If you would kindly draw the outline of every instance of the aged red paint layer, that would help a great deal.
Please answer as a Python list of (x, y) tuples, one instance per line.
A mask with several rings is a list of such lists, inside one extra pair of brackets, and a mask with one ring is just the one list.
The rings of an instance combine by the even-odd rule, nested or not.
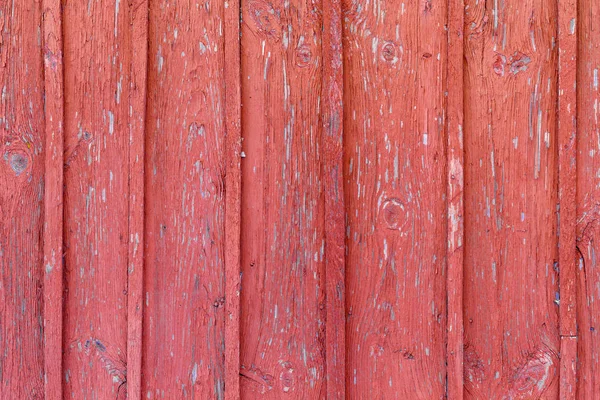
[(445, 360), (447, 319), (446, 292), (447, 216), (446, 185), (447, 147), (444, 91), (447, 55), (446, 4), (429, 2), (388, 4), (382, 3), (375, 7), (365, 7), (360, 2), (344, 1), (344, 183), (347, 221), (346, 310), (348, 315), (346, 330), (346, 394), (352, 398), (368, 393), (374, 398), (442, 398), (446, 390), (447, 373)]
[(434, 0), (370, 2), (348, 0), (270, 1), (105, 0), (92, 2), (44, 0), (31, 3), (0, 1), (0, 329), (0, 398), (217, 398), (379, 398), (423, 399), (502, 398), (595, 399), (600, 391), (597, 350), (598, 286), (597, 268), (599, 35), (595, 26), (600, 6), (591, 0)]
[(465, 96), (464, 119), (465, 163), (464, 357), (465, 398), (554, 398), (558, 396), (559, 351), (558, 312), (557, 229), (558, 175), (556, 115), (557, 95), (556, 2), (537, 0), (490, 3), (471, 0), (465, 2), (465, 73), (464, 86)]
[[(0, 355), (0, 397), (39, 398), (44, 397), (44, 342), (57, 346), (57, 340), (43, 336), (43, 322), (41, 318), (44, 307), (43, 297), (44, 283), (48, 283), (43, 267), (44, 253), (43, 244), (44, 209), (56, 204), (54, 195), (48, 201), (44, 201), (45, 160), (47, 151), (52, 149), (45, 148), (44, 71), (43, 46), (39, 36), (43, 28), (41, 3), (1, 2), (0, 8), (0, 229), (0, 346), (3, 350)], [(50, 43), (48, 56), (52, 58), (56, 43)], [(53, 324), (50, 328), (57, 334), (60, 328)], [(48, 115), (56, 111), (52, 102)], [(60, 116), (56, 115), (56, 122), (60, 122)]]
[(321, 117), (328, 114), (322, 91), (323, 63), (322, 2), (285, 2), (249, 1), (242, 4), (241, 66), (243, 158), (242, 163), (242, 267), (240, 367), (242, 398), (280, 398), (287, 395), (297, 398), (318, 398), (326, 393), (327, 313), (327, 289), (325, 265), (325, 217), (322, 168), (323, 156), (322, 142), (323, 124)]

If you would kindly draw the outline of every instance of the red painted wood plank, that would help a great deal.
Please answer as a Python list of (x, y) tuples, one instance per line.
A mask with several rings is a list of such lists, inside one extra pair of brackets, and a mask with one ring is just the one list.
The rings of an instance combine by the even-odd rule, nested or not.
[(43, 246), (44, 250), (44, 318), (44, 399), (62, 399), (63, 395), (62, 379), (63, 337), (63, 281), (64, 277), (63, 264), (63, 207), (64, 125), (62, 20), (61, 2), (57, 0), (43, 0), (42, 5), (43, 27), (44, 81), (45, 114), (44, 213)]
[(345, 215), (343, 169), (343, 85), (342, 14), (341, 0), (323, 0), (323, 14), (322, 54), (323, 62), (322, 104), (323, 140), (323, 188), (325, 200), (325, 273), (326, 323), (325, 327), (326, 383), (328, 399), (345, 399), (345, 375), (346, 371), (345, 360), (345, 251)]
[(45, 161), (44, 92), (42, 46), (41, 40), (42, 18), (41, 3), (0, 1), (0, 213), (0, 348), (0, 398), (41, 398), (44, 394), (44, 354), (42, 312), (43, 308), (43, 244), (41, 240), (44, 221), (44, 167)]
[(600, 32), (597, 28), (597, 23), (600, 12), (600, 3), (592, 0), (578, 0), (578, 18), (570, 23), (569, 27), (576, 31), (578, 39), (577, 66), (577, 153), (576, 167), (577, 181), (577, 247), (579, 254), (577, 269), (578, 284), (576, 289), (577, 293), (578, 359), (577, 384), (577, 399), (594, 399), (600, 392), (600, 339), (598, 335), (600, 331), (600, 305), (598, 289), (600, 282), (600, 273), (596, 254), (600, 248), (597, 241), (600, 236), (600, 189), (598, 185), (598, 171), (600, 167), (599, 149), (600, 127), (598, 120), (598, 105), (600, 101), (600, 87), (598, 74), (600, 69)]
[(242, 260), (241, 367), (241, 398), (317, 398), (326, 394), (326, 288), (324, 264), (324, 201), (321, 169), (323, 160), (321, 111), (323, 58), (322, 53), (322, 11), (320, 2), (272, 2), (261, 0), (253, 0), (242, 4), (242, 125), (244, 158), (242, 162)]
[(560, 355), (561, 359), (560, 368), (560, 400), (582, 398), (584, 397), (577, 397), (577, 385), (578, 363), (578, 353), (577, 349), (578, 341), (576, 336), (563, 336), (561, 339), (561, 351)]
[(560, 399), (575, 399), (577, 376), (577, 324), (576, 267), (579, 256), (577, 250), (576, 236), (577, 208), (577, 146), (576, 142), (577, 118), (577, 0), (558, 0), (558, 148), (559, 220), (559, 277), (560, 297), (559, 310), (561, 343), (560, 348)]
[(363, 3), (346, 0), (344, 4), (344, 112), (345, 188), (348, 250), (346, 274), (347, 318), (347, 363), (346, 386), (348, 398), (360, 398), (368, 394), (373, 399), (414, 398), (441, 399), (446, 393), (446, 276), (447, 232), (445, 102), (444, 90), (447, 52), (447, 3), (430, 1), (375, 3), (367, 8)]
[(143, 286), (144, 250), (144, 208), (145, 130), (148, 31), (148, 0), (139, 0), (128, 4), (131, 29), (130, 46), (131, 52), (129, 106), (129, 158), (128, 162), (129, 172), (129, 199), (128, 212), (129, 216), (128, 237), (129, 244), (128, 255), (127, 312), (127, 398), (131, 400), (138, 400), (142, 398), (141, 385), (142, 376), (143, 304), (144, 290)]
[(448, 234), (447, 257), (447, 346), (446, 350), (447, 364), (447, 399), (462, 399), (464, 386), (463, 365), (464, 334), (463, 319), (463, 287), (464, 237), (464, 167), (463, 122), (464, 94), (463, 88), (464, 38), (464, 0), (450, 0), (448, 4), (448, 45), (447, 68), (447, 110), (446, 114), (447, 130), (447, 176), (448, 182), (447, 201)]
[(225, 100), (226, 156), (225, 205), (225, 330), (225, 398), (232, 400), (240, 398), (240, 315), (241, 267), (240, 263), (241, 215), (241, 76), (240, 43), (240, 0), (228, 0), (224, 12), (224, 32), (225, 38), (224, 49), (225, 63), (224, 67), (225, 81)]
[(224, 62), (224, 2), (212, 1), (192, 4), (186, 1), (151, 0), (149, 19), (148, 99), (146, 141), (146, 219), (144, 283), (145, 295), (143, 337), (142, 394), (145, 398), (223, 398), (225, 381), (225, 325), (226, 283), (225, 264), (228, 260), (226, 245), (226, 175), (228, 171), (226, 160), (227, 142), (225, 135), (227, 113)]
[(129, 239), (129, 106), (131, 51), (131, 35), (129, 9), (126, 2), (119, 0), (107, 0), (85, 3), (69, 1), (63, 3), (65, 127), (65, 190), (64, 199), (65, 221), (65, 274), (66, 284), (64, 334), (64, 386), (65, 398), (126, 398), (127, 330), (127, 294)]
[(554, 398), (558, 397), (559, 347), (556, 264), (558, 260), (557, 243), (557, 152), (556, 111), (557, 65), (555, 43), (557, 37), (555, 1), (536, 0), (487, 2), (468, 0), (465, 4), (465, 89), (464, 126), (465, 150), (465, 249), (464, 283), (465, 365), (465, 398)]

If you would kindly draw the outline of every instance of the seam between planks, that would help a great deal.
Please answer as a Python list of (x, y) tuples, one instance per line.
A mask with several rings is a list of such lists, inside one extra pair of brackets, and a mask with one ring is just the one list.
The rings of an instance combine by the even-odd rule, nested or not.
[(463, 318), (463, 290), (464, 232), (464, 194), (463, 190), (464, 184), (463, 170), (464, 162), (464, 151), (462, 134), (464, 98), (463, 85), (463, 40), (464, 18), (464, 0), (450, 0), (448, 4), (448, 38), (446, 79), (447, 101), (447, 190), (447, 284), (446, 288), (447, 302), (447, 398), (453, 400), (462, 399), (464, 383), (463, 370), (463, 343), (464, 339)]
[(132, 34), (130, 44), (132, 53), (130, 70), (129, 115), (129, 197), (128, 211), (129, 219), (128, 277), (127, 286), (127, 365), (126, 374), (128, 399), (137, 400), (141, 399), (142, 381), (142, 352), (143, 348), (142, 337), (143, 333), (144, 249), (145, 218), (144, 209), (145, 143), (145, 132), (146, 112), (148, 33), (148, 0), (140, 0), (130, 3), (130, 13)]
[(240, 225), (241, 215), (241, 63), (240, 27), (241, 9), (239, 0), (227, 0), (224, 5), (225, 35), (224, 50), (225, 106), (226, 149), (225, 160), (225, 300), (225, 351), (224, 358), (225, 380), (225, 399), (229, 400), (238, 399), (240, 395), (240, 278), (241, 267), (240, 262), (241, 229)]
[(325, 203), (325, 268), (326, 324), (325, 328), (326, 354), (326, 387), (328, 399), (345, 399), (345, 294), (345, 211), (343, 183), (343, 72), (342, 49), (342, 16), (340, 0), (323, 0), (323, 29), (322, 46), (323, 68), (322, 74), (323, 106), (322, 114), (324, 161), (323, 175)]
[(64, 134), (63, 127), (64, 115), (63, 92), (63, 66), (62, 13), (60, 0), (42, 0), (44, 78), (45, 138), (44, 220), (43, 237), (44, 306), (43, 311), (44, 367), (45, 375), (44, 391), (46, 399), (61, 399), (63, 394), (62, 381), (63, 292), (63, 174)]
[(558, 140), (558, 155), (559, 235), (558, 239), (559, 265), (559, 294), (560, 298), (559, 309), (560, 347), (560, 399), (574, 399), (576, 394), (577, 364), (576, 285), (576, 268), (578, 256), (576, 236), (577, 196), (576, 134), (577, 130), (577, 91), (576, 87), (577, 71), (577, 0), (558, 0), (558, 94), (557, 98), (558, 114), (557, 122)]

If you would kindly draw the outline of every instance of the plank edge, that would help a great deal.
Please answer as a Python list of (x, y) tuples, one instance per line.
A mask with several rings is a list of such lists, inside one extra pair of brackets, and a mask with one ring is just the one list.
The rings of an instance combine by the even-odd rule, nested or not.
[(225, 351), (224, 358), (225, 380), (225, 400), (231, 400), (240, 398), (240, 287), (240, 283), (241, 207), (241, 75), (240, 12), (240, 0), (229, 0), (225, 3), (224, 16), (225, 23), (224, 60), (225, 90), (225, 127), (226, 131), (225, 176), (225, 326)]
[(345, 216), (343, 170), (343, 62), (342, 33), (342, 8), (340, 0), (324, 0), (322, 4), (323, 10), (323, 22), (322, 53), (323, 60), (322, 81), (323, 98), (322, 109), (323, 148), (324, 154), (323, 179), (325, 222), (325, 297), (326, 301), (325, 352), (326, 390), (328, 399), (342, 399), (346, 397), (345, 334)]
[(43, 239), (43, 272), (44, 276), (43, 329), (44, 351), (44, 391), (46, 399), (61, 399), (63, 394), (62, 380), (63, 318), (63, 174), (64, 135), (63, 128), (64, 115), (63, 92), (63, 58), (62, 13), (60, 0), (42, 0), (43, 50), (44, 70), (45, 134), (44, 216)]
[(464, 98), (463, 79), (463, 58), (464, 0), (449, 0), (448, 5), (448, 37), (446, 81), (448, 95), (447, 100), (447, 119), (446, 123), (447, 141), (447, 238), (447, 283), (446, 287), (447, 305), (447, 345), (446, 349), (447, 365), (447, 398), (454, 400), (463, 399), (464, 389), (463, 354), (464, 350), (463, 303), (464, 219), (464, 177), (463, 173), (464, 163), (464, 149), (462, 135)]
[(127, 387), (127, 399), (138, 400), (142, 398), (143, 317), (144, 265), (144, 250), (145, 218), (144, 209), (145, 187), (144, 183), (145, 169), (145, 138), (147, 67), (148, 41), (148, 0), (139, 0), (129, 4), (130, 20), (132, 32), (130, 45), (132, 53), (130, 71), (129, 114), (129, 158), (128, 163), (129, 173), (128, 234), (129, 238), (127, 272), (127, 367), (126, 371)]
[(558, 194), (560, 211), (558, 215), (559, 232), (558, 243), (559, 271), (559, 327), (561, 344), (560, 355), (560, 383), (559, 387), (560, 399), (574, 399), (577, 376), (576, 364), (577, 354), (577, 328), (576, 267), (578, 258), (577, 241), (577, 168), (576, 162), (577, 108), (577, 0), (557, 0), (558, 14), (558, 89), (557, 99), (558, 115), (557, 122), (558, 144)]

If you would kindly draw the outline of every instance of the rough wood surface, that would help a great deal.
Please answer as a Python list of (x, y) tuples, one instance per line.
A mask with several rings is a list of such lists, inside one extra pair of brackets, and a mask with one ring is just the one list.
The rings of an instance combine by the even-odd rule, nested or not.
[(64, 1), (63, 8), (65, 130), (64, 178), (65, 182), (64, 206), (65, 214), (65, 279), (66, 285), (64, 331), (64, 366), (65, 398), (126, 398), (127, 331), (127, 285), (129, 221), (129, 108), (131, 45), (130, 19), (127, 4), (118, 0), (105, 0), (84, 4), (74, 1)]
[(412, 1), (300, 0), (187, 1), (183, 0), (48, 0), (12, 2), (0, 0), (0, 346), (0, 399), (28, 399), (232, 399), (243, 398), (292, 399), (595, 399), (600, 391), (598, 337), (600, 275), (597, 264), (600, 207), (598, 179), (600, 34), (597, 28), (600, 4), (593, 0), (416, 0)]
[(446, 349), (447, 365), (447, 397), (452, 400), (462, 400), (464, 392), (464, 365), (463, 361), (464, 343), (463, 312), (463, 276), (464, 254), (464, 140), (463, 135), (464, 117), (463, 65), (464, 57), (464, 0), (449, 0), (448, 5), (448, 50), (446, 84), (447, 100), (446, 118), (447, 128), (447, 177), (448, 181), (447, 196), (447, 284), (446, 288), (447, 304), (447, 345)]
[(242, 249), (241, 369), (241, 398), (318, 398), (326, 393), (325, 377), (326, 329), (326, 292), (324, 262), (324, 202), (321, 170), (322, 154), (321, 88), (322, 84), (322, 11), (320, 2), (273, 2), (258, 0), (242, 2), (242, 114), (243, 150), (245, 157), (242, 161)]
[(63, 235), (64, 215), (63, 211), (64, 123), (62, 20), (61, 0), (46, 0), (42, 2), (43, 34), (45, 120), (44, 151), (44, 219), (43, 242), (44, 259), (43, 264), (44, 280), (43, 284), (44, 306), (43, 312), (44, 352), (44, 399), (63, 399), (62, 375), (63, 355), (62, 349), (63, 335)]
[(224, 394), (225, 248), (225, 183), (227, 167), (225, 160), (225, 108), (223, 15), (225, 2), (214, 1), (200, 2), (151, 0), (149, 5), (148, 98), (146, 141), (146, 179), (145, 192), (146, 224), (144, 282), (145, 297), (143, 333), (143, 366), (142, 397), (151, 399), (194, 398), (223, 398)]
[(465, 262), (464, 266), (465, 398), (554, 398), (558, 395), (559, 347), (558, 325), (557, 224), (557, 155), (556, 108), (557, 102), (556, 1), (528, 0), (515, 2), (467, 0), (465, 4), (465, 103), (464, 112), (465, 168)]
[(42, 318), (44, 277), (42, 265), (43, 259), (42, 238), (44, 211), (44, 172), (45, 160), (44, 98), (42, 44), (40, 35), (42, 28), (42, 6), (40, 2), (22, 2), (0, 1), (0, 217), (0, 348), (0, 398), (42, 398), (44, 394), (44, 351)]
[(128, 177), (129, 201), (128, 206), (129, 222), (127, 239), (128, 243), (127, 280), (127, 362), (126, 366), (127, 398), (131, 400), (141, 400), (143, 319), (143, 308), (144, 290), (143, 286), (144, 266), (144, 220), (145, 136), (147, 61), (148, 35), (148, 0), (138, 0), (127, 4), (129, 14), (131, 30), (129, 49), (131, 53), (129, 103), (129, 138)]
[(348, 315), (346, 333), (346, 387), (349, 398), (359, 398), (369, 392), (369, 398), (442, 399), (446, 390), (446, 315), (445, 272), (447, 247), (446, 196), (446, 145), (444, 80), (446, 71), (447, 44), (446, 21), (446, 3), (433, 1), (376, 3), (368, 7), (359, 2), (344, 1), (344, 171), (347, 223), (346, 311)]
[(600, 282), (600, 271), (597, 256), (600, 246), (600, 189), (598, 182), (600, 163), (600, 127), (599, 118), (600, 88), (599, 84), (600, 56), (600, 34), (597, 23), (600, 12), (600, 3), (592, 0), (578, 0), (578, 19), (572, 23), (572, 28), (577, 30), (579, 51), (577, 57), (577, 151), (576, 155), (577, 181), (577, 246), (579, 258), (577, 264), (577, 284), (578, 366), (577, 397), (583, 399), (592, 399), (597, 397), (600, 392), (600, 336), (600, 294), (598, 290)]
[(576, 294), (578, 253), (576, 240), (577, 212), (577, 75), (577, 0), (558, 0), (558, 139), (558, 164), (559, 236), (558, 240), (559, 254), (559, 305), (560, 355), (560, 383), (559, 396), (561, 400), (575, 399), (577, 383), (577, 298)]
[(322, 125), (323, 177), (325, 232), (324, 264), (325, 272), (326, 322), (325, 326), (326, 388), (326, 398), (331, 399), (345, 399), (345, 375), (346, 371), (345, 358), (345, 215), (343, 172), (343, 62), (342, 39), (342, 0), (323, 0), (323, 20), (322, 55), (323, 61), (321, 111)]
[(230, 400), (238, 399), (240, 395), (240, 329), (241, 260), (240, 255), (241, 223), (241, 82), (240, 37), (240, 0), (228, 0), (224, 13), (225, 103), (226, 164), (225, 197), (225, 337), (225, 399)]

